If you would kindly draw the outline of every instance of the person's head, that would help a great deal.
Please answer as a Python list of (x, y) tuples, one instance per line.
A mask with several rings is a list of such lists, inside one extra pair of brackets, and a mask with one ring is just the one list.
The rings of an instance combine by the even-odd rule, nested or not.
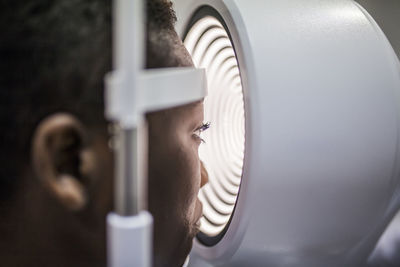
[[(2, 128), (0, 136), (0, 157), (2, 164), (0, 171), (0, 253), (3, 263), (9, 266), (100, 266), (105, 264), (105, 215), (113, 208), (113, 156), (109, 145), (112, 140), (107, 122), (104, 118), (103, 77), (111, 68), (111, 1), (83, 0), (0, 1), (0, 121)], [(203, 124), (203, 110), (202, 101), (188, 105), (146, 114), (149, 128), (148, 174), (149, 182), (149, 209), (154, 217), (154, 259), (156, 265), (168, 266), (181, 265), (190, 251), (192, 239), (197, 231), (197, 222), (201, 212), (201, 205), (195, 196), (205, 179), (201, 178), (200, 163), (197, 152), (201, 139), (194, 133)], [(148, 22), (146, 68), (192, 66), (191, 59), (174, 30), (175, 16), (170, 2), (163, 0), (148, 0), (147, 5)]]

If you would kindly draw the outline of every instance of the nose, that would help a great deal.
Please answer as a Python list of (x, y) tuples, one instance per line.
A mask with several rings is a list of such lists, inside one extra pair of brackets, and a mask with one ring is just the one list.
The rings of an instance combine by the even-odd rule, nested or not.
[(201, 170), (201, 182), (200, 187), (203, 187), (208, 181), (208, 173), (204, 166), (203, 162), (201, 161), (200, 160)]

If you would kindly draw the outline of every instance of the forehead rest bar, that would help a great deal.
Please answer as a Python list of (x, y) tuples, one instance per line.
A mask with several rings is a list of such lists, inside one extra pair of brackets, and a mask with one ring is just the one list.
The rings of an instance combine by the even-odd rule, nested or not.
[(167, 68), (163, 69), (147, 70), (139, 79), (139, 85), (142, 89), (140, 97), (141, 97), (140, 101), (143, 105), (142, 110), (147, 111), (155, 111), (191, 103), (203, 99), (207, 94), (207, 81), (204, 69), (186, 68)]
[[(207, 94), (207, 81), (204, 69), (198, 69), (190, 67), (180, 67), (178, 68), (168, 68), (154, 69), (142, 71), (139, 75), (137, 85), (140, 90), (136, 95), (137, 99), (132, 99), (132, 103), (136, 103), (137, 107), (140, 112), (147, 112), (170, 108), (187, 104), (203, 99)], [(123, 73), (119, 71), (115, 71), (106, 76), (106, 115), (108, 119), (114, 120), (121, 117), (126, 109), (122, 103), (127, 103), (126, 97), (123, 92), (123, 87), (126, 80)]]

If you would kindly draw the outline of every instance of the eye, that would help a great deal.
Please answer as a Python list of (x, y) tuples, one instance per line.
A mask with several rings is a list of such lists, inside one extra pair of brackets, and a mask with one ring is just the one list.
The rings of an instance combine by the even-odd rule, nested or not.
[(207, 123), (203, 123), (200, 127), (196, 128), (194, 132), (193, 133), (193, 137), (195, 137), (198, 141), (199, 139), (202, 143), (206, 143), (205, 142), (201, 137), (201, 133), (210, 128), (210, 122), (205, 122)]

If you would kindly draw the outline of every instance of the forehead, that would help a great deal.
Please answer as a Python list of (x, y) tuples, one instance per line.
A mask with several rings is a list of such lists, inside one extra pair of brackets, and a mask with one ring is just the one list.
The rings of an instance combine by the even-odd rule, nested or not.
[(158, 111), (147, 113), (146, 116), (149, 122), (157, 129), (159, 125), (165, 128), (183, 126), (194, 127), (203, 121), (203, 100), (202, 100), (180, 106)]
[(201, 119), (202, 121), (203, 113), (203, 109), (204, 105), (203, 104), (203, 100), (202, 100), (180, 106), (172, 108), (168, 110), (170, 115), (175, 117), (178, 118), (184, 119), (184, 118), (188, 119), (197, 120)]

